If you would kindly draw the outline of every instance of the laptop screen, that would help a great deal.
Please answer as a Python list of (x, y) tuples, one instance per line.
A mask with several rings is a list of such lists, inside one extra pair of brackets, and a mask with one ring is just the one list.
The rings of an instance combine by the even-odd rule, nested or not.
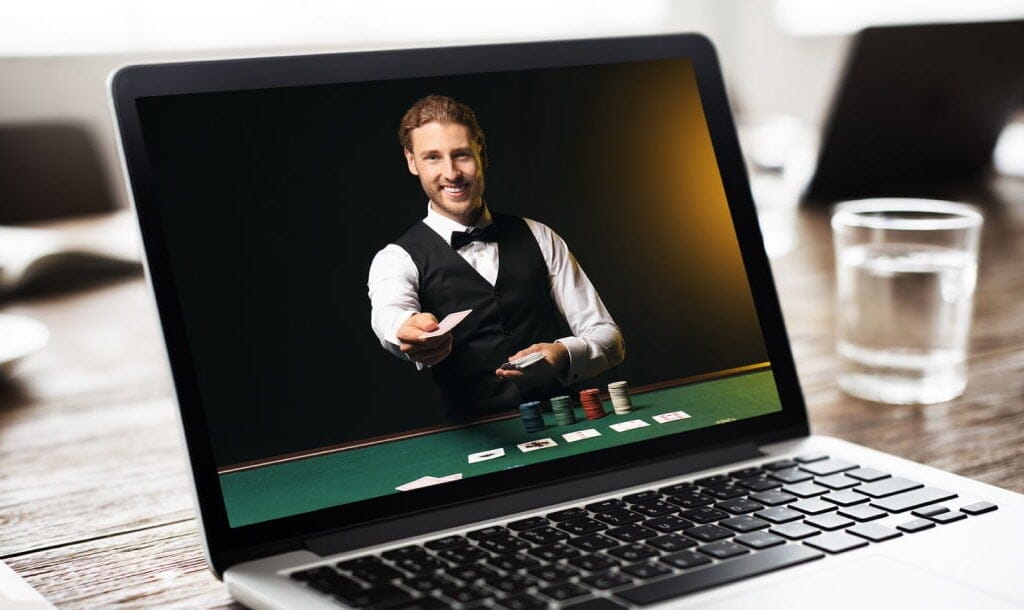
[(695, 431), (779, 412), (782, 406), (690, 59), (659, 60), (143, 97), (136, 104), (166, 253), (229, 525), (237, 527), (388, 497), (395, 501), (565, 459), (586, 468), (586, 458), (630, 444), (670, 442), (684, 448)]

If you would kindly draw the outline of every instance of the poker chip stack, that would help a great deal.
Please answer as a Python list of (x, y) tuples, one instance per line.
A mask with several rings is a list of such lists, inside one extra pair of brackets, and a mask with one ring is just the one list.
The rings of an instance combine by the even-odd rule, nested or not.
[(604, 408), (599, 395), (599, 391), (596, 387), (590, 389), (582, 390), (579, 395), (582, 406), (588, 420), (594, 420), (602, 418), (606, 415)]
[(530, 433), (540, 431), (545, 428), (545, 423), (541, 414), (539, 401), (531, 401), (520, 404), (520, 410), (522, 418), (526, 431)]
[(561, 426), (570, 425), (576, 423), (575, 413), (572, 404), (571, 396), (557, 396), (551, 398), (551, 405), (557, 424)]
[(626, 381), (618, 381), (609, 384), (608, 388), (614, 411), (617, 415), (624, 415), (630, 413), (632, 409), (628, 385)]

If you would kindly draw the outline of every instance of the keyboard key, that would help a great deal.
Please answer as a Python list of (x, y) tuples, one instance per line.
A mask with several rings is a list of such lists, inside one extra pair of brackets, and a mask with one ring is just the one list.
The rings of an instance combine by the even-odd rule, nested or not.
[(722, 484), (714, 486), (708, 487), (703, 490), (704, 494), (719, 500), (725, 500), (742, 497), (750, 493), (746, 489), (730, 484)]
[(437, 551), (454, 548), (467, 545), (469, 543), (467, 539), (461, 536), (455, 535), (429, 541), (424, 544), (425, 547), (431, 550)]
[(931, 487), (925, 487), (908, 492), (873, 500), (871, 504), (876, 507), (892, 512), (898, 513), (954, 498), (958, 494)]
[(682, 569), (686, 569), (705, 564), (711, 563), (711, 559), (692, 550), (687, 550), (661, 557), (660, 561), (669, 565)]
[(703, 525), (690, 528), (683, 532), (689, 537), (704, 542), (710, 542), (730, 537), (734, 534), (730, 530), (714, 525)]
[(655, 531), (637, 524), (609, 529), (605, 534), (624, 542), (633, 542), (655, 537), (659, 534)]
[(827, 493), (832, 490), (828, 488), (817, 484), (812, 481), (807, 481), (799, 483), (784, 486), (782, 489), (783, 492), (795, 495), (803, 498), (807, 498)]
[(799, 540), (820, 534), (820, 530), (801, 522), (794, 522), (785, 524), (773, 526), (769, 532), (794, 540)]
[(862, 523), (849, 528), (846, 532), (856, 535), (874, 542), (879, 542), (902, 536), (899, 531), (882, 525), (877, 523)]
[(581, 536), (571, 539), (567, 543), (586, 552), (595, 552), (600, 550), (616, 546), (620, 543), (616, 540), (600, 534), (595, 533)]
[(374, 565), (380, 565), (384, 562), (378, 557), (374, 556), (363, 556), (357, 558), (343, 561), (336, 564), (339, 569), (350, 571), (360, 567), (364, 567)]
[(853, 520), (834, 513), (827, 513), (815, 516), (811, 516), (805, 519), (805, 523), (823, 530), (836, 530), (855, 524)]
[(821, 452), (812, 452), (803, 455), (797, 456), (794, 459), (799, 463), (804, 464), (811, 463), (819, 461), (828, 459), (830, 457), (826, 454)]
[(550, 524), (546, 518), (537, 516), (511, 522), (507, 524), (510, 529), (517, 531), (523, 531), (539, 527), (545, 526)]
[(719, 474), (695, 480), (694, 483), (699, 486), (711, 486), (729, 482), (729, 477), (723, 474)]
[(852, 490), (835, 491), (820, 497), (821, 499), (830, 502), (839, 506), (851, 506), (863, 503), (868, 501), (869, 497)]
[(576, 556), (580, 554), (580, 551), (564, 544), (559, 543), (536, 548), (528, 551), (529, 554), (540, 559), (551, 562)]
[(558, 528), (566, 531), (572, 534), (579, 535), (603, 530), (607, 529), (608, 525), (587, 517), (588, 518), (578, 518), (563, 522), (558, 524)]
[(981, 501), (960, 508), (961, 511), (969, 515), (978, 515), (997, 510), (997, 505), (989, 502)]
[(863, 494), (878, 498), (896, 494), (923, 487), (923, 484), (900, 477), (892, 477), (869, 483), (864, 484), (856, 488), (857, 491)]
[(816, 483), (836, 490), (845, 489), (861, 484), (859, 480), (849, 477), (841, 473), (824, 477), (820, 477), (815, 480)]
[(804, 464), (802, 464), (801, 469), (819, 476), (826, 476), (856, 468), (857, 465), (844, 460), (834, 459), (827, 459)]
[(681, 517), (688, 519), (697, 523), (710, 523), (730, 516), (729, 514), (711, 507), (701, 507), (680, 512)]
[(487, 527), (471, 531), (466, 534), (466, 537), (473, 540), (480, 540), (491, 536), (495, 536), (501, 534), (507, 534), (508, 532), (507, 528), (500, 526), (490, 526)]
[(846, 476), (852, 477), (862, 481), (871, 482), (887, 478), (891, 476), (890, 474), (870, 468), (862, 467), (845, 472)]
[(719, 525), (723, 526), (738, 532), (749, 532), (770, 527), (770, 523), (764, 520), (750, 516), (738, 516), (720, 521)]
[(489, 559), (486, 563), (489, 565), (505, 571), (512, 572), (520, 569), (534, 567), (540, 565), (540, 562), (532, 558), (519, 553), (515, 553)]
[(410, 545), (387, 551), (381, 553), (383, 558), (393, 561), (397, 561), (414, 557), (422, 557), (427, 555), (427, 552), (421, 547), (417, 545)]
[(589, 595), (589, 591), (575, 584), (569, 583), (564, 583), (539, 590), (541, 594), (557, 601), (565, 601), (582, 596)]
[(775, 471), (771, 472), (769, 476), (786, 484), (793, 484), (813, 479), (813, 475), (796, 468), (792, 468), (790, 469)]
[(654, 563), (641, 562), (622, 568), (621, 572), (641, 580), (648, 580), (666, 575), (672, 573), (672, 570), (660, 564)]
[(509, 553), (531, 547), (528, 543), (516, 537), (504, 534), (501, 534), (481, 540), (478, 544), (479, 548), (500, 555)]
[(775, 507), (756, 512), (755, 516), (759, 518), (764, 519), (773, 523), (785, 523), (803, 518), (804, 514), (785, 507)]
[(660, 495), (657, 491), (651, 490), (647, 490), (645, 491), (639, 492), (623, 496), (623, 500), (629, 503), (637, 503), (652, 499), (659, 499)]
[(535, 544), (541, 545), (550, 544), (564, 540), (570, 536), (566, 533), (549, 526), (543, 526), (541, 527), (525, 531), (519, 534), (519, 538)]
[(588, 555), (569, 559), (568, 563), (578, 568), (591, 572), (595, 572), (604, 571), (620, 565), (620, 561), (601, 555)]
[(786, 543), (785, 539), (777, 535), (762, 531), (757, 531), (737, 536), (732, 540), (754, 549), (761, 549)]
[(548, 608), (548, 602), (529, 594), (522, 594), (515, 596), (501, 599), (496, 602), (499, 606), (508, 610), (528, 610), (544, 608)]
[(446, 597), (454, 601), (461, 603), (467, 603), (491, 598), (495, 595), (483, 587), (473, 585), (461, 587), (446, 587), (441, 589), (441, 594)]
[(682, 492), (677, 495), (670, 496), (667, 501), (683, 508), (693, 508), (708, 505), (714, 503), (714, 499), (692, 490)]
[(480, 580), (500, 576), (500, 573), (494, 569), (481, 564), (475, 564), (451, 569), (447, 571), (447, 575), (451, 576), (468, 584)]
[(572, 578), (580, 575), (580, 571), (561, 565), (554, 565), (550, 566), (543, 566), (528, 570), (527, 573), (537, 579), (550, 583), (556, 583), (566, 581)]
[(371, 585), (383, 584), (399, 578), (403, 578), (407, 575), (399, 571), (386, 565), (381, 564), (377, 565), (369, 565), (352, 570), (352, 575), (357, 578)]
[(721, 541), (697, 547), (699, 551), (718, 559), (724, 559), (750, 552), (748, 548), (730, 541)]
[(674, 532), (694, 525), (689, 521), (678, 517), (674, 515), (667, 515), (665, 516), (652, 519), (643, 522), (644, 526), (655, 530), (664, 533)]
[(427, 596), (400, 603), (397, 605), (387, 605), (388, 610), (444, 610), (450, 605), (435, 597)]
[(769, 549), (727, 562), (645, 584), (618, 592), (617, 596), (636, 605), (648, 605), (788, 567), (821, 558), (822, 553), (797, 545), (786, 545)]
[(568, 610), (626, 610), (626, 606), (620, 604), (608, 598), (602, 597), (586, 598), (579, 601), (574, 601), (573, 604), (561, 606)]
[(838, 510), (838, 514), (863, 522), (869, 521), (887, 516), (886, 512), (865, 504), (848, 507), (843, 507)]
[(647, 517), (656, 517), (674, 513), (678, 508), (674, 505), (658, 500), (649, 500), (632, 505), (630, 509)]
[(510, 594), (519, 592), (537, 584), (533, 579), (520, 574), (513, 573), (507, 575), (490, 578), (485, 581), (488, 586), (504, 593)]
[(615, 572), (603, 572), (581, 579), (581, 582), (596, 589), (605, 590), (623, 586), (633, 584), (633, 580)]
[(454, 582), (444, 576), (437, 574), (427, 574), (404, 580), (402, 584), (409, 588), (420, 592), (425, 593), (438, 589), (443, 586), (451, 586), (455, 584)]
[(448, 549), (439, 552), (438, 557), (458, 565), (475, 562), (485, 559), (491, 556), (486, 552), (474, 547), (460, 547), (456, 548)]
[(929, 518), (937, 514), (949, 511), (949, 507), (942, 505), (931, 506), (922, 508), (912, 511), (912, 515), (923, 518)]
[(865, 546), (869, 543), (862, 538), (857, 537), (843, 532), (829, 532), (810, 539), (803, 544), (834, 554), (837, 554)]
[(967, 515), (958, 511), (949, 511), (951, 512), (940, 513), (933, 516), (931, 518), (935, 523), (946, 524), (965, 519)]
[(425, 555), (421, 557), (410, 557), (396, 562), (396, 566), (407, 573), (414, 574), (419, 574), (447, 568), (448, 564), (435, 557)]
[(411, 594), (393, 585), (384, 585), (349, 593), (339, 594), (335, 593), (336, 597), (348, 605), (356, 607), (367, 607), (389, 605), (413, 599)]
[(742, 469), (733, 471), (728, 473), (729, 476), (735, 479), (746, 479), (760, 475), (764, 472), (761, 467), (749, 467)]
[(659, 493), (672, 496), (687, 492), (695, 491), (695, 484), (689, 482), (675, 484), (660, 488)]
[(696, 545), (695, 541), (678, 534), (668, 534), (647, 540), (646, 544), (665, 552), (676, 552)]
[(774, 506), (788, 503), (797, 499), (797, 496), (778, 490), (774, 490), (751, 494), (750, 499), (765, 505)]
[(658, 555), (657, 551), (652, 548), (641, 543), (632, 543), (611, 549), (607, 551), (608, 554), (628, 562), (635, 562), (650, 558)]
[(316, 590), (329, 595), (351, 595), (360, 593), (363, 589), (361, 585), (329, 568), (315, 568), (303, 572), (301, 578), (293, 574), (292, 578), (303, 580), (309, 586)]
[(754, 492), (761, 492), (781, 486), (781, 482), (771, 479), (766, 476), (759, 476), (745, 479), (736, 482), (739, 486)]
[(789, 508), (808, 514), (814, 515), (836, 510), (837, 505), (815, 498), (810, 498), (789, 504)]
[(605, 512), (614, 509), (625, 508), (625, 504), (622, 500), (616, 499), (610, 499), (585, 505), (586, 510), (594, 513)]
[(935, 523), (929, 520), (918, 518), (920, 519), (915, 519), (897, 526), (897, 529), (909, 533), (914, 533), (935, 527)]
[(744, 514), (763, 509), (764, 506), (752, 500), (744, 498), (738, 498), (731, 500), (724, 501), (715, 505), (715, 508), (721, 510), (734, 514)]
[(783, 459), (770, 462), (762, 465), (764, 469), (772, 471), (782, 470), (794, 468), (798, 465), (796, 461), (791, 459)]
[(546, 515), (546, 518), (553, 521), (560, 522), (581, 517), (587, 517), (588, 513), (585, 509), (577, 507), (570, 508), (553, 512)]
[(617, 526), (625, 525), (643, 520), (642, 516), (627, 509), (619, 508), (603, 512), (599, 512), (594, 515), (596, 519), (610, 525)]

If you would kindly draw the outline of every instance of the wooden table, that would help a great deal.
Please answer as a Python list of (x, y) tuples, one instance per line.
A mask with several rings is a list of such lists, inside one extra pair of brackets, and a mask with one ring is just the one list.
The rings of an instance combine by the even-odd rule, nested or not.
[[(50, 346), (22, 362), (11, 379), (0, 382), (0, 557), (58, 607), (160, 606), (225, 607), (234, 605), (222, 584), (207, 570), (197, 532), (186, 465), (158, 324), (148, 288), (140, 276), (67, 293), (0, 303), (0, 311), (27, 314), (44, 322), (53, 331)], [(798, 245), (772, 262), (814, 431), (836, 436), (1024, 493), (1024, 182), (1005, 179), (984, 195), (986, 216), (966, 395), (950, 403), (918, 407), (894, 407), (860, 401), (841, 394), (835, 384), (836, 359), (832, 347), (832, 249), (826, 209), (803, 209), (794, 215)]]

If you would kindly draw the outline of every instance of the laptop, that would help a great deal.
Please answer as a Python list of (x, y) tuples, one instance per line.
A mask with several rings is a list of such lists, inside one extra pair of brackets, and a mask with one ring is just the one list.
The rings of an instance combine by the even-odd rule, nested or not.
[(866, 28), (855, 36), (823, 132), (817, 167), (804, 195), (808, 201), (833, 202), (843, 198), (940, 193), (937, 189), (978, 182), (989, 168), (996, 141), (1024, 95), (1024, 20), (987, 22), (922, 24)]
[(238, 601), (253, 608), (629, 607), (818, 608), (822, 606), (1007, 608), (1024, 606), (1024, 556), (1008, 540), (1024, 540), (1024, 503), (1020, 495), (832, 438), (812, 436), (712, 43), (697, 34), (660, 36), (383, 51), (130, 66), (116, 72), (109, 81), (122, 151), (173, 375), (209, 565)]

